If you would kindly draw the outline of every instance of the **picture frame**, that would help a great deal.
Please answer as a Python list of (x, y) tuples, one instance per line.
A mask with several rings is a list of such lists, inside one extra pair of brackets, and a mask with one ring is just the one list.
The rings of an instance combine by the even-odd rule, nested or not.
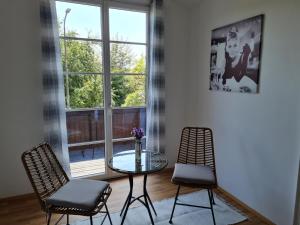
[(215, 91), (235, 92), (252, 93), (258, 93), (259, 87), (261, 56), (263, 33), (263, 29), (264, 15), (262, 14), (249, 18), (212, 30), (211, 41), (210, 68), (210, 85), (209, 89)]

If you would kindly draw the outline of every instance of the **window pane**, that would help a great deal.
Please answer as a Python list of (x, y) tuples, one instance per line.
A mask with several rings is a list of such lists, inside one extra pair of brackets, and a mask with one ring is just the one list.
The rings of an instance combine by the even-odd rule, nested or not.
[[(56, 1), (56, 7), (59, 26), (59, 30), (60, 36), (64, 36), (64, 24), (66, 29), (66, 36), (72, 36), (84, 38), (90, 38), (101, 39), (101, 14), (100, 16), (101, 11), (100, 7), (87, 5)], [(66, 17), (65, 24), (64, 21), (65, 16)]]
[(103, 93), (103, 75), (68, 75), (68, 81), (65, 75), (65, 87), (66, 103), (68, 100), (68, 93), (69, 95), (69, 100), (70, 108), (76, 109), (77, 108), (86, 108), (103, 107), (104, 96)]
[[(139, 127), (146, 131), (146, 108), (144, 107), (134, 107), (130, 108), (123, 108), (113, 109), (112, 113), (113, 135), (113, 154), (115, 154), (119, 152), (127, 150), (134, 149), (134, 141), (132, 138), (130, 141), (131, 135), (131, 131), (133, 127)], [(144, 149), (145, 147), (145, 139), (142, 139), (142, 145)], [(129, 140), (124, 140), (124, 137), (125, 138), (129, 138)]]
[(63, 64), (63, 70), (66, 71), (66, 64), (69, 72), (102, 72), (102, 45), (100, 42), (82, 41), (72, 40), (68, 40), (60, 39), (61, 52), (61, 56)]
[[(89, 110), (71, 111), (67, 111), (66, 115), (68, 135), (69, 151), (71, 173), (72, 177), (76, 177), (88, 175), (92, 174), (105, 173), (105, 162), (104, 125), (104, 109), (87, 109)], [(84, 144), (88, 142), (91, 144)]]
[(128, 107), (141, 106), (145, 106), (145, 89), (146, 79), (145, 75), (114, 75), (111, 77), (112, 97), (112, 103), (113, 107)]
[[(87, 109), (86, 110), (74, 111), (67, 111), (67, 117), (68, 139), (68, 144), (75, 144), (87, 142), (100, 141), (104, 141), (104, 109)], [(76, 150), (76, 147), (72, 147), (73, 150)]]
[(115, 41), (118, 40), (134, 42), (146, 43), (146, 13), (115, 9), (111, 9), (109, 10), (110, 32), (110, 39)]
[(142, 45), (123, 44), (111, 43), (110, 47), (111, 57), (110, 56), (111, 60), (110, 59), (111, 65), (111, 73), (145, 73), (146, 69), (146, 46)]
[(70, 168), (71, 172), (71, 176), (74, 178), (98, 174), (104, 174), (105, 172), (105, 144), (94, 144), (92, 145), (83, 146), (79, 147), (75, 147), (69, 148)]

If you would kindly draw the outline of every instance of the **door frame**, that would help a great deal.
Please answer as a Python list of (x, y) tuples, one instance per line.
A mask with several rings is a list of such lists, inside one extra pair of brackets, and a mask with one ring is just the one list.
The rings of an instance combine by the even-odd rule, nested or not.
[[(146, 13), (146, 55), (146, 74), (149, 74), (149, 36), (150, 34), (149, 29), (150, 7), (149, 5), (140, 4), (136, 4), (128, 2), (123, 2), (111, 0), (56, 0), (59, 1), (89, 5), (96, 6), (100, 7), (101, 13), (101, 25), (102, 47), (103, 76), (103, 80), (104, 110), (104, 125), (105, 159), (105, 169), (104, 173), (98, 174), (94, 174), (83, 176), (78, 178), (105, 179), (123, 176), (109, 169), (108, 164), (109, 159), (113, 156), (113, 143), (112, 120), (112, 114), (111, 89), (111, 82), (110, 59), (110, 46), (109, 13), (109, 8), (115, 8), (132, 11), (137, 11)], [(146, 86), (145, 90), (146, 92), (146, 100), (147, 98), (147, 83), (148, 79), (146, 79)], [(147, 106), (147, 99), (146, 104)]]

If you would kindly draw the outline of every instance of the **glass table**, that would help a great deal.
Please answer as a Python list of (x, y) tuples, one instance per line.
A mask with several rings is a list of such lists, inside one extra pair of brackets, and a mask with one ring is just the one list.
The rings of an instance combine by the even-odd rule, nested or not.
[[(160, 171), (166, 167), (168, 163), (167, 159), (163, 155), (159, 153), (155, 153), (150, 151), (143, 150), (141, 154), (141, 162), (136, 164), (135, 155), (135, 150), (130, 150), (128, 151), (124, 151), (120, 153), (114, 155), (110, 160), (108, 164), (108, 167), (113, 170), (120, 173), (126, 174), (128, 175), (130, 188), (129, 193), (121, 211), (120, 216), (123, 214), (121, 225), (123, 225), (129, 207), (133, 202), (138, 201), (143, 204), (146, 208), (148, 212), (152, 225), (154, 225), (154, 223), (150, 208), (150, 205), (155, 215), (157, 215), (154, 207), (147, 191), (147, 174), (154, 173)], [(133, 191), (133, 175), (144, 175), (143, 188), (143, 194), (137, 197), (132, 197)]]

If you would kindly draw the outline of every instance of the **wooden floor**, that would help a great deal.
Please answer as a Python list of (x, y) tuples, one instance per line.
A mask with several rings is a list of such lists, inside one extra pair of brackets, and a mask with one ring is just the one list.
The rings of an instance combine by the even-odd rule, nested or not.
[[(46, 224), (45, 215), (40, 209), (37, 201), (31, 194), (30, 196), (18, 197), (4, 200), (0, 200), (0, 225), (41, 225)], [(170, 182), (172, 171), (168, 170), (156, 174), (150, 175), (148, 179), (148, 191), (151, 197), (152, 201), (156, 201), (174, 197), (176, 193), (176, 186)], [(119, 211), (123, 204), (128, 193), (129, 187), (127, 178), (121, 178), (110, 181), (113, 191), (109, 199), (108, 206), (111, 213)], [(227, 201), (227, 202), (235, 207), (248, 217), (248, 221), (240, 223), (239, 225), (266, 225), (271, 223), (263, 222), (261, 218), (255, 215), (219, 189), (214, 192), (219, 196)], [(142, 189), (142, 177), (140, 176), (134, 178), (134, 194), (136, 195), (141, 193)], [(180, 193), (189, 193), (197, 190), (198, 189), (182, 188)], [(80, 217), (71, 217), (71, 221), (83, 219)]]

